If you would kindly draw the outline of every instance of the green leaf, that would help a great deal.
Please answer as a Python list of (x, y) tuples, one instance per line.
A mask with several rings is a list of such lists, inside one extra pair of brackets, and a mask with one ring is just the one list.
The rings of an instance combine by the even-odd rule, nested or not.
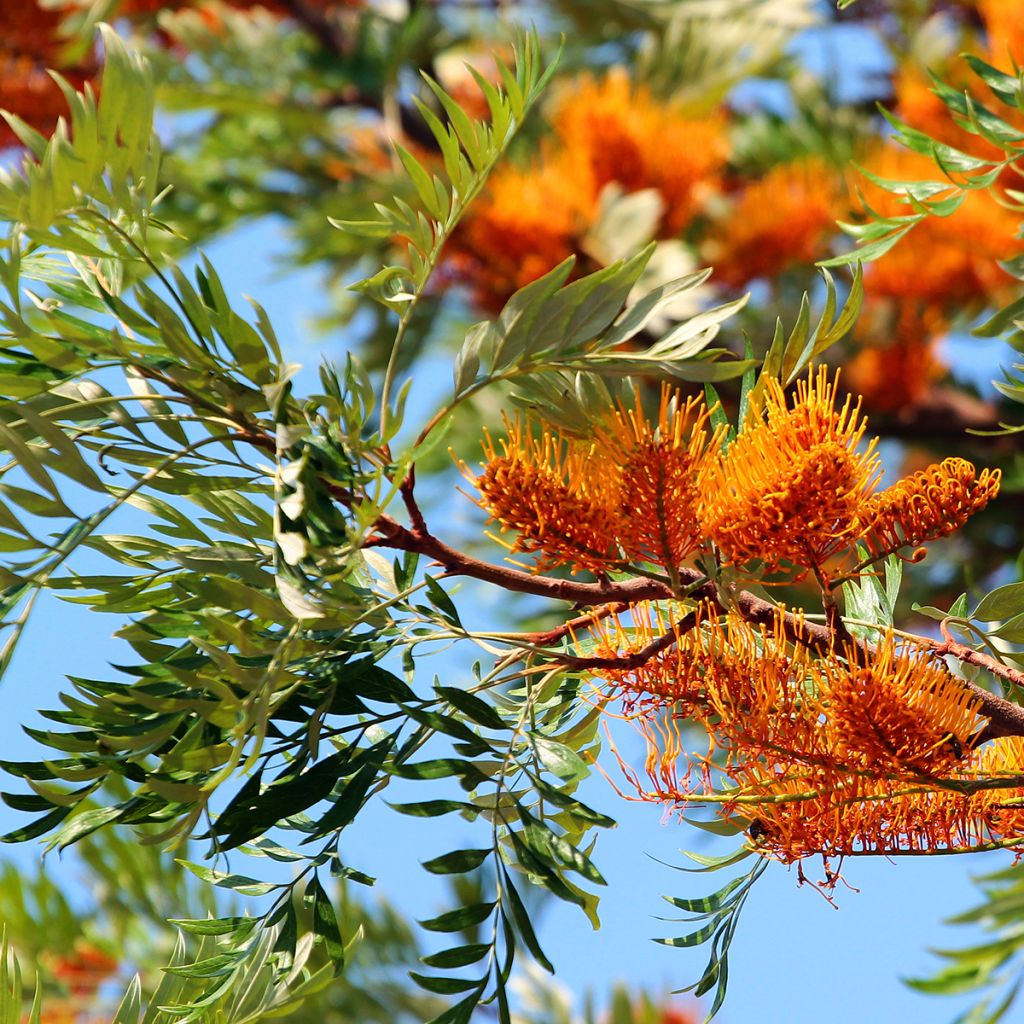
[(460, 874), (475, 870), (494, 852), (490, 847), (483, 849), (471, 849), (457, 850), (424, 862), (422, 866), (429, 872), (436, 874)]
[(305, 891), (307, 900), (311, 898), (313, 905), (313, 931), (318, 940), (322, 942), (326, 953), (333, 965), (336, 976), (343, 969), (345, 961), (345, 948), (333, 905), (315, 873)]
[(504, 730), (509, 727), (495, 709), (474, 694), (456, 688), (443, 686), (435, 686), (436, 693), (459, 711), (475, 724), (489, 729)]
[(991, 621), (1011, 618), (1024, 613), (1024, 582), (1005, 585), (997, 588), (985, 596), (969, 618), (981, 621)]
[(262, 896), (278, 888), (278, 884), (261, 882), (255, 879), (238, 874), (221, 872), (184, 860), (176, 861), (202, 880), (222, 888), (230, 889), (243, 895), (254, 896)]
[(573, 780), (585, 777), (589, 772), (587, 765), (577, 753), (567, 746), (540, 734), (529, 734), (528, 740), (539, 762), (549, 771), (564, 780)]
[(663, 896), (662, 898), (677, 908), (692, 913), (706, 914), (719, 911), (727, 902), (732, 894), (747, 881), (746, 876), (742, 876), (730, 882), (716, 893), (707, 897), (691, 899)]
[(448, 949), (432, 955), (421, 957), (421, 961), (428, 966), (442, 969), (463, 967), (479, 961), (491, 951), (490, 943), (474, 943)]
[(452, 932), (463, 931), (474, 927), (488, 918), (496, 905), (493, 901), (463, 906), (430, 919), (418, 921), (420, 925), (427, 930), (439, 932)]
[(716, 920), (698, 929), (693, 932), (683, 936), (668, 938), (655, 938), (654, 941), (663, 945), (675, 947), (691, 947), (703, 944), (710, 940), (719, 926), (719, 922)]
[(475, 979), (461, 979), (444, 976), (429, 976), (410, 971), (409, 976), (414, 982), (427, 991), (443, 995), (458, 994), (479, 987), (479, 981)]

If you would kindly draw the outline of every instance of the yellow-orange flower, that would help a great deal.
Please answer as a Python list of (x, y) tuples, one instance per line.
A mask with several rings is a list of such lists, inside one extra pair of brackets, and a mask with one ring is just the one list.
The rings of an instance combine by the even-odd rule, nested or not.
[(873, 549), (880, 552), (894, 551), (904, 545), (916, 546), (924, 542), (948, 535), (963, 526), (971, 516), (986, 506), (998, 494), (1001, 471), (984, 469), (979, 474), (971, 463), (959, 458), (949, 458), (915, 473), (876, 495), (865, 507), (861, 515), (866, 538)]
[(564, 439), (544, 430), (538, 439), (520, 419), (508, 425), (508, 436), (498, 452), (489, 436), (486, 441), (484, 471), (478, 476), (466, 475), (481, 493), (480, 505), (507, 530), (517, 531), (520, 536), (511, 546), (514, 551), (540, 552), (542, 565), (563, 564), (597, 572), (623, 560), (652, 561), (663, 567), (675, 567), (702, 543), (695, 512), (695, 487), (700, 465), (713, 447), (706, 428), (708, 414), (701, 400), (684, 401), (667, 386), (662, 392), (657, 421), (652, 424), (642, 411), (638, 392), (635, 408), (619, 407), (585, 439)]
[(922, 304), (909, 305), (893, 300), (868, 300), (859, 320), (853, 339), (859, 350), (844, 366), (844, 373), (849, 389), (862, 397), (865, 408), (882, 413), (893, 413), (921, 402), (933, 384), (948, 371), (937, 350), (939, 340), (947, 331), (947, 322), (939, 310)]
[(541, 552), (541, 565), (567, 564), (584, 569), (601, 569), (617, 558), (616, 539), (620, 531), (617, 479), (592, 463), (590, 450), (544, 431), (539, 438), (532, 434), (528, 425), (519, 420), (506, 424), (508, 436), (498, 452), (488, 434), (484, 447), (486, 462), (483, 473), (471, 479), (480, 492), (480, 504), (504, 531), (514, 530), (519, 534), (511, 546), (512, 551)]
[(731, 562), (745, 562), (761, 558), (771, 570), (787, 561), (806, 568), (820, 567), (829, 556), (852, 543), (858, 528), (857, 513), (874, 488), (880, 467), (874, 441), (858, 452), (866, 424), (850, 396), (839, 410), (836, 406), (836, 383), (829, 381), (825, 367), (798, 384), (796, 397), (791, 408), (779, 383), (767, 380), (764, 402), (767, 419), (748, 424), (721, 459), (704, 464), (699, 483), (701, 495), (700, 518), (705, 531)]
[(716, 444), (709, 438), (708, 413), (702, 400), (692, 398), (684, 402), (667, 384), (662, 387), (657, 421), (653, 424), (643, 412), (638, 398), (632, 410), (621, 406), (596, 434), (595, 458), (615, 468), (620, 478), (619, 498), (623, 527), (621, 542), (628, 559), (651, 562), (664, 566), (677, 566), (701, 546), (702, 535), (697, 516), (697, 473)]
[(704, 256), (715, 269), (715, 277), (737, 288), (756, 278), (774, 276), (794, 264), (809, 264), (822, 255), (822, 248), (828, 236), (834, 232), (838, 211), (839, 184), (836, 174), (820, 160), (776, 165), (759, 179), (748, 184), (728, 210), (709, 230), (703, 249)]
[(976, 778), (990, 779), (1004, 783), (997, 788), (986, 788), (978, 791), (971, 797), (994, 837), (1001, 839), (1011, 839), (1024, 836), (1024, 737), (999, 737), (981, 749), (977, 757)]
[(846, 649), (845, 660), (829, 658), (814, 662), (811, 668), (815, 686), (824, 710), (823, 728), (829, 733), (828, 745), (834, 759), (852, 769), (940, 776), (958, 765), (982, 724), (979, 699), (959, 680), (921, 652), (897, 647), (892, 634), (884, 634), (870, 655), (856, 647)]
[(615, 67), (600, 80), (585, 75), (559, 97), (550, 119), (563, 147), (584, 155), (597, 193), (608, 183), (617, 182), (628, 192), (649, 188), (657, 189), (665, 202), (663, 221), (665, 235), (675, 234), (688, 224), (707, 197), (729, 154), (722, 115), (692, 116), (679, 103), (658, 101), (646, 87), (632, 83), (625, 68)]

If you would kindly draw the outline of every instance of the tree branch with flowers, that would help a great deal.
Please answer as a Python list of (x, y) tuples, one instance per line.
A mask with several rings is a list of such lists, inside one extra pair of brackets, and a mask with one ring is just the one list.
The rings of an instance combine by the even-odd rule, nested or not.
[[(967, 534), (998, 500), (1004, 467), (950, 454), (883, 485), (881, 442), (868, 428), (908, 405), (919, 414), (940, 362), (933, 341), (956, 317), (989, 310), (979, 332), (1020, 342), (1020, 77), (976, 56), (969, 62), (988, 96), (935, 86), (951, 125), (941, 139), (907, 124), (897, 129), (906, 154), (876, 133), (862, 148), (859, 216), (843, 223), (862, 246), (823, 262), (854, 269), (809, 283), (793, 274), (826, 249), (846, 187), (849, 130), (808, 102), (799, 113), (822, 152), (769, 160), (757, 117), (742, 126), (720, 99), (745, 74), (777, 68), (791, 34), (814, 20), (812, 5), (763, 3), (735, 7), (747, 39), (710, 32), (705, 17), (610, 4), (643, 82), (623, 66), (552, 84), (561, 49), (531, 31), (464, 80), (444, 83), (427, 30), (444, 4), (401, 21), (354, 3), (189, 5), (113, 4), (151, 59), (104, 26), (101, 54), (89, 40), (95, 9), (20, 13), (10, 44), (66, 70), (43, 105), (17, 93), (6, 139), (23, 149), (0, 173), (0, 441), (9, 458), (0, 471), (1, 670), (10, 667), (43, 592), (115, 617), (124, 654), (105, 678), (78, 677), (31, 735), (45, 750), (36, 760), (2, 760), (18, 822), (2, 839), (63, 849), (128, 835), (178, 854), (179, 870), (206, 894), (180, 928), (163, 983), (131, 982), (116, 1020), (258, 1020), (321, 1005), (359, 958), (365, 914), (344, 894), (375, 879), (343, 842), (383, 797), (409, 822), (448, 817), (476, 837), (425, 861), (426, 872), (452, 879), (451, 907), (419, 924), (432, 943), (412, 966), (416, 1012), (437, 1024), (468, 1021), (484, 1006), (506, 1024), (517, 1020), (512, 983), (525, 962), (554, 970), (537, 932), (532, 892), (569, 903), (598, 925), (598, 834), (616, 823), (580, 785), (596, 769), (622, 797), (656, 805), (733, 846), (704, 867), (753, 866), (712, 895), (671, 897), (694, 928), (663, 943), (711, 948), (707, 968), (692, 986), (716, 1014), (726, 996), (728, 953), (746, 897), (771, 864), (823, 865), (818, 887), (830, 900), (848, 858), (1021, 852), (1024, 808), (1024, 584), (1002, 580), (976, 603), (920, 608), (938, 627), (910, 629), (897, 605), (904, 582), (925, 593), (928, 547)], [(288, 359), (262, 306), (239, 307), (205, 256), (186, 269), (183, 250), (235, 214), (204, 220), (230, 166), (247, 175), (261, 213), (311, 214), (269, 171), (333, 184), (308, 193), (318, 225), (309, 249), (348, 280), (362, 315), (387, 345), (324, 367), (311, 386)], [(236, 133), (237, 85), (260, 53), (281, 59), (276, 91), (244, 97), (266, 134), (285, 124), (303, 143), (272, 148)], [(158, 95), (184, 108), (209, 86), (217, 116), (165, 158), (152, 121)], [(458, 335), (448, 385), (424, 403), (412, 368), (441, 325)], [(463, 532), (424, 492), (456, 471), (486, 520)], [(21, 1014), (21, 982), (2, 946), (0, 1018)], [(547, 95), (548, 139), (511, 164)], [(392, 149), (362, 122), (377, 110), (386, 128), (421, 119)], [(1018, 44), (994, 10), (978, 10), (989, 46)], [(237, 62), (206, 80), (175, 49)], [(325, 109), (356, 115), (341, 150)], [(407, 84), (405, 54), (430, 69), (419, 92)], [(690, 40), (682, 72), (665, 54), (676, 36)], [(913, 109), (913, 82), (898, 82), (897, 114)], [(450, 323), (441, 312), (451, 294), (464, 304)], [(117, 959), (80, 943), (106, 972)], [(1012, 376), (999, 389), (1012, 402), (1024, 393)], [(864, 342), (877, 327), (893, 335), (886, 347)], [(824, 361), (852, 344), (842, 371)]]

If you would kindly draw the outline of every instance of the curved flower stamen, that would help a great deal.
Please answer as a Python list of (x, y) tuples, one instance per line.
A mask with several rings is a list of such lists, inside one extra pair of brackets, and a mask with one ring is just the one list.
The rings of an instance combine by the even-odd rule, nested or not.
[(767, 417), (744, 430), (719, 461), (706, 463), (700, 478), (701, 503), (700, 514), (703, 527), (729, 560), (738, 563), (762, 559), (769, 569), (777, 569), (784, 562), (815, 568), (842, 548), (850, 547), (859, 527), (857, 513), (876, 485), (880, 470), (875, 439), (862, 451), (857, 451), (867, 425), (850, 397), (836, 410), (837, 382), (829, 382), (825, 367), (800, 383), (791, 408), (778, 381), (768, 380), (764, 404)]
[(873, 551), (883, 554), (895, 551), (903, 545), (916, 545), (946, 536), (962, 527), (971, 516), (985, 507), (998, 494), (1001, 471), (984, 469), (979, 474), (971, 463), (959, 458), (950, 458), (918, 472), (876, 495), (865, 507), (861, 515), (863, 530)]

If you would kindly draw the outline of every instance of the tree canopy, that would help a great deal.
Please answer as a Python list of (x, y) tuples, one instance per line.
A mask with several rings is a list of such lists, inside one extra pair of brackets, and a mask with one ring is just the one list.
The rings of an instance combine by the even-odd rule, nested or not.
[[(103, 678), (70, 675), (43, 726), (25, 725), (38, 756), (0, 760), (12, 825), (0, 839), (77, 852), (100, 894), (85, 912), (47, 876), (7, 868), (0, 880), (0, 1021), (197, 1021), (570, 1021), (536, 925), (544, 900), (563, 901), (598, 928), (602, 840), (624, 796), (671, 814), (694, 866), (726, 877), (665, 897), (681, 915), (656, 941), (709, 952), (705, 969), (687, 983), (708, 1019), (727, 1004), (729, 948), (758, 879), (781, 863), (829, 898), (855, 858), (1006, 853), (967, 920), (992, 930), (985, 944), (941, 953), (948, 965), (918, 988), (978, 995), (964, 1022), (1009, 1020), (1023, 964), (1018, 857), (1024, 845), (1024, 602), (1019, 533), (1021, 364), (980, 392), (947, 360), (945, 338), (1003, 339), (1005, 363), (1023, 347), (1024, 24), (1011, 4), (983, 0), (817, 4), (807, 0), (561, 0), (551, 3), (63, 0), (9, 5), (1, 47), (0, 340), (0, 671), (12, 666), (41, 594), (79, 606), (83, 631), (115, 632), (119, 655)], [(232, 294), (201, 247), (245, 219), (284, 225), (291, 263), (318, 267), (331, 312), (318, 327), (340, 341), (314, 381), (289, 359), (258, 299)], [(448, 885), (448, 908), (415, 924), (371, 895), (375, 865), (351, 862), (345, 840), (381, 799), (406, 818), (409, 845), (431, 818), (459, 823), (449, 850), (422, 863)], [(888, 58), (882, 77), (851, 52), (820, 74), (801, 47), (811, 32), (870, 38)], [(654, 994), (620, 989), (609, 1004), (612, 1024), (669, 1024), (691, 1014)], [(596, 772), (611, 780), (599, 805), (580, 784)]]

